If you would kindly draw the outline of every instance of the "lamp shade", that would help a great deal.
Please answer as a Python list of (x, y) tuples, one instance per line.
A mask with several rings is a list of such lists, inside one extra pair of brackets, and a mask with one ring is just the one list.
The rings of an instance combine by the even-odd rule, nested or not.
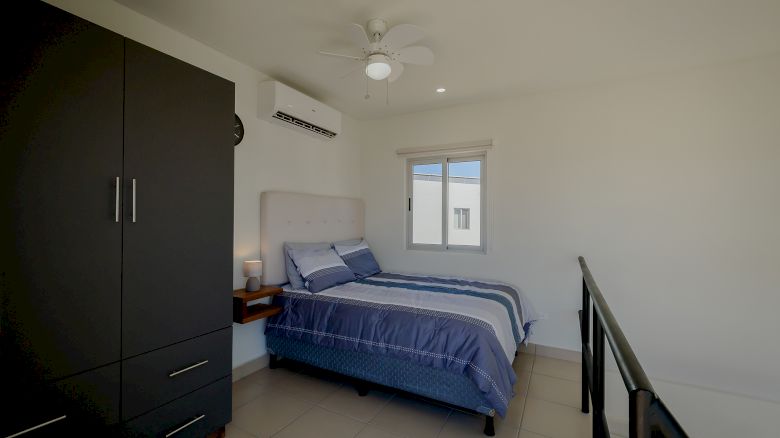
[(375, 54), (369, 56), (367, 65), (365, 71), (370, 78), (376, 80), (382, 80), (388, 77), (391, 72), (391, 67), (386, 56), (381, 54)]
[(244, 277), (258, 277), (262, 275), (262, 260), (252, 260), (250, 261), (243, 261), (243, 273)]

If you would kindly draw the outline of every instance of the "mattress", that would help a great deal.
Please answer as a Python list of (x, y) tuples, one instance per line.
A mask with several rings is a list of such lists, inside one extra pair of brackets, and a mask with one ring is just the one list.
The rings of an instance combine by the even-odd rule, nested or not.
[(305, 290), (292, 290), (287, 287), (283, 293), (274, 297), (274, 303), (283, 307), (281, 313), (269, 319), (265, 332), (270, 336), (291, 339), (331, 348), (382, 355), (461, 375), (471, 380), (490, 406), (503, 416), (514, 393), (512, 388), (516, 380), (511, 364), (519, 344), (525, 341), (532, 326), (537, 317), (532, 305), (519, 290), (505, 283), (454, 277), (388, 273), (381, 273), (370, 277), (341, 285), (313, 294)]

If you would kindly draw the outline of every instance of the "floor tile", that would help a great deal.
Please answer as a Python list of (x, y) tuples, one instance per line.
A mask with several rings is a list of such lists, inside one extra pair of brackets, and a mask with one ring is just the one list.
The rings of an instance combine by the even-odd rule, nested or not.
[(232, 409), (235, 410), (256, 398), (261, 392), (261, 386), (255, 384), (245, 378), (233, 383), (232, 392)]
[(524, 371), (531, 372), (535, 361), (535, 356), (525, 353), (519, 353), (515, 358), (513, 362), (513, 369), (517, 372)]
[(246, 432), (261, 438), (266, 438), (278, 432), (313, 406), (312, 404), (303, 400), (281, 394), (267, 395), (262, 393), (260, 396), (233, 412), (233, 424)]
[(319, 406), (336, 413), (342, 414), (363, 422), (368, 422), (372, 420), (387, 403), (392, 396), (392, 394), (376, 390), (370, 390), (368, 395), (362, 397), (358, 395), (358, 391), (351, 385), (346, 384), (319, 403)]
[(549, 438), (542, 435), (522, 429), (521, 428), (518, 438)]
[(336, 382), (320, 379), (316, 377), (294, 373), (283, 374), (278, 378), (271, 379), (270, 381), (261, 387), (261, 392), (265, 394), (274, 395), (281, 394), (298, 398), (313, 403), (317, 403), (323, 400), (338, 390), (341, 384)]
[(543, 357), (554, 358), (566, 361), (570, 361), (580, 363), (582, 356), (581, 350), (570, 350), (540, 345), (537, 345), (535, 354), (539, 357)]
[(533, 372), (535, 374), (540, 374), (576, 381), (581, 381), (581, 366), (579, 363), (550, 358), (542, 356), (536, 356), (534, 363)]
[(365, 427), (365, 424), (358, 421), (323, 409), (316, 406), (294, 421), (274, 436), (274, 438), (351, 438), (358, 434), (359, 431)]
[(534, 398), (527, 398), (522, 426), (523, 429), (552, 438), (587, 438), (591, 436), (591, 416), (581, 413), (578, 409), (563, 405)]
[(240, 380), (247, 380), (258, 385), (265, 385), (275, 380), (277, 380), (297, 374), (284, 368), (272, 369), (266, 367), (255, 372)]
[(242, 430), (231, 423), (226, 426), (226, 438), (256, 438), (247, 432)]
[(395, 396), (379, 413), (371, 422), (375, 426), (398, 435), (414, 438), (431, 438), (436, 437), (446, 420), (450, 410), (442, 407), (398, 396)]
[(531, 378), (531, 373), (527, 371), (521, 371), (516, 373), (517, 377), (516, 383), (513, 387), (517, 396), (525, 396), (528, 390)]
[(373, 425), (369, 424), (357, 435), (357, 438), (401, 438), (401, 436), (397, 435)]
[[(484, 429), (485, 417), (481, 415), (468, 414), (457, 411), (453, 411), (438, 436), (440, 438), (484, 438)], [(518, 433), (518, 428), (506, 423), (496, 422), (495, 424), (496, 438), (516, 438)]]
[(581, 396), (582, 390), (580, 382), (547, 376), (539, 373), (534, 373), (531, 379), (528, 395), (535, 398), (567, 405), (575, 408), (579, 408), (581, 403)]
[(524, 409), (525, 407), (526, 397), (522, 395), (517, 395), (511, 400), (506, 414), (504, 418), (496, 417), (496, 424), (505, 424), (513, 428), (517, 428), (521, 427)]

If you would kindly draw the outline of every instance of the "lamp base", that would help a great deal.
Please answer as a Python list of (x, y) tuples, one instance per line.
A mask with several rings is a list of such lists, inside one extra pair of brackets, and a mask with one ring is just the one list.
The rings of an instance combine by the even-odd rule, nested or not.
[(248, 277), (246, 284), (245, 289), (247, 292), (251, 292), (259, 290), (261, 286), (261, 283), (258, 277)]

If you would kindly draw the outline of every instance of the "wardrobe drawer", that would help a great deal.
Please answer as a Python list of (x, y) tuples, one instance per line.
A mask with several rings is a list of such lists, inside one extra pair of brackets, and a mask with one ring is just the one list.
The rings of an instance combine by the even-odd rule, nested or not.
[(129, 437), (172, 437), (176, 438), (195, 437), (201, 438), (230, 422), (231, 418), (231, 377), (225, 377), (207, 386), (158, 408), (124, 424), (123, 435)]
[(218, 331), (131, 358), (123, 361), (122, 372), (122, 420), (130, 419), (153, 409), (231, 373), (232, 326)]

